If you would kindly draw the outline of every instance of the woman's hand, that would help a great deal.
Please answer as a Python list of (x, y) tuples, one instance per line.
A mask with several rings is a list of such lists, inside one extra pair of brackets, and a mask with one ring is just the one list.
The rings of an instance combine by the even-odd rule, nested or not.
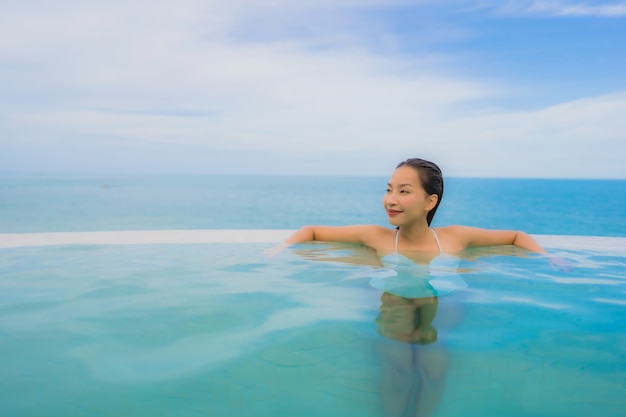
[(548, 262), (549, 264), (553, 269), (558, 271), (569, 272), (574, 269), (574, 265), (568, 260), (564, 258), (555, 256), (548, 256)]
[(286, 248), (290, 246), (290, 244), (286, 243), (282, 243), (277, 245), (263, 251), (262, 253), (268, 258), (274, 258), (280, 255)]

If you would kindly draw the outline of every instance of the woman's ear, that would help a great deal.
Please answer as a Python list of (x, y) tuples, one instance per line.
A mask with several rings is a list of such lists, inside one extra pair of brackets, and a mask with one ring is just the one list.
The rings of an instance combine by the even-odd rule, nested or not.
[(438, 197), (439, 198), (437, 194), (432, 194), (428, 196), (428, 201), (426, 207), (426, 211), (428, 212), (433, 209), (436, 205), (438, 201)]

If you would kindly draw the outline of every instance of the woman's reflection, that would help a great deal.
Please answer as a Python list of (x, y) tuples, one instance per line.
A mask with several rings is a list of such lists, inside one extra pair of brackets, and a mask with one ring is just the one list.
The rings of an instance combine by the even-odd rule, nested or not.
[(443, 393), (445, 376), (450, 362), (448, 353), (437, 342), (437, 331), (433, 324), (436, 317), (439, 303), (437, 297), (413, 298), (402, 297), (384, 291), (381, 296), (380, 312), (375, 321), (378, 333), (386, 337), (377, 343), (376, 349), (382, 361), (382, 387), (381, 391), (385, 416), (428, 416), (437, 408)]
[[(384, 268), (376, 253), (366, 248), (348, 246), (344, 244), (325, 244), (316, 247), (310, 245), (304, 250), (294, 250), (300, 257), (317, 261), (338, 262), (344, 264), (365, 265), (376, 267), (366, 271), (370, 286), (381, 291), (379, 314), (374, 321), (378, 333), (383, 336), (375, 341), (375, 349), (382, 365), (381, 394), (385, 417), (428, 416), (434, 412), (439, 404), (444, 390), (444, 379), (450, 365), (450, 356), (439, 339), (434, 322), (440, 323), (445, 329), (456, 326), (463, 316), (450, 294), (467, 286), (458, 273), (462, 271), (456, 262), (454, 268), (445, 266), (437, 268), (435, 273), (418, 262), (408, 268)], [(439, 299), (443, 295), (446, 302), (440, 306)]]

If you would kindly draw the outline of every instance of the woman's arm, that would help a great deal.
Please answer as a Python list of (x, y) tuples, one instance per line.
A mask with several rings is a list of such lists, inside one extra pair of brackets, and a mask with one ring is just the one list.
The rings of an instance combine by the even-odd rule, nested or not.
[(379, 226), (369, 225), (355, 225), (353, 226), (304, 226), (296, 232), (284, 242), (288, 245), (312, 241), (338, 242), (353, 243), (358, 243), (367, 245), (371, 243), (381, 231), (386, 229)]
[(534, 252), (542, 254), (548, 253), (531, 237), (526, 233), (521, 231), (507, 230), (492, 230), (472, 227), (460, 226), (453, 226), (449, 229), (454, 235), (459, 243), (463, 248), (487, 246), (511, 245)]
[(461, 226), (452, 226), (446, 229), (454, 236), (461, 250), (466, 248), (484, 246), (511, 245), (537, 253), (546, 255), (549, 263), (554, 270), (569, 271), (573, 270), (573, 265), (566, 259), (549, 255), (536, 241), (525, 232), (508, 230), (493, 230)]
[(292, 244), (314, 241), (356, 243), (363, 244), (367, 246), (373, 246), (388, 229), (379, 226), (371, 225), (356, 225), (354, 226), (305, 226), (301, 228), (293, 234), (284, 242), (264, 252), (268, 257), (275, 257)]

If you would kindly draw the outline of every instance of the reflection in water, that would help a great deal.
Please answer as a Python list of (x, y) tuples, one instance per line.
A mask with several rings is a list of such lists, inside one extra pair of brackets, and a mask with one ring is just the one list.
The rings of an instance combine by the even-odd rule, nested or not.
[(437, 338), (437, 332), (432, 323), (436, 315), (438, 306), (438, 297), (416, 298), (414, 299), (402, 297), (386, 292), (381, 295), (381, 302), (380, 313), (375, 322), (377, 326), (377, 331), (382, 335), (395, 340), (407, 342), (429, 344), (435, 342)]
[[(458, 273), (473, 271), (459, 268), (459, 258), (438, 257), (439, 265), (433, 265), (432, 256), (426, 258), (420, 253), (411, 255), (422, 255), (421, 262), (411, 259), (403, 265), (385, 266), (374, 251), (351, 245), (325, 243), (308, 245), (306, 249), (294, 250), (301, 257), (316, 261), (369, 266), (375, 268), (368, 270), (366, 275), (371, 286), (382, 291), (379, 313), (374, 321), (377, 331), (382, 337), (375, 341), (375, 350), (382, 364), (381, 394), (385, 417), (431, 416), (439, 405), (444, 391), (445, 377), (451, 362), (450, 355), (438, 339), (438, 332), (433, 323), (440, 313), (438, 322), (455, 325), (462, 317), (455, 317), (459, 312), (451, 312), (449, 308), (445, 309), (442, 320), (439, 301), (439, 297), (462, 289), (468, 286)], [(448, 265), (440, 262), (454, 260)]]
[(448, 353), (437, 342), (437, 331), (433, 325), (437, 312), (439, 302), (437, 297), (415, 298), (405, 298), (385, 292), (381, 296), (380, 312), (375, 321), (378, 333), (392, 340), (380, 339), (375, 346), (382, 362), (382, 381), (381, 392), (385, 416), (428, 416), (437, 408), (443, 393), (445, 375), (449, 366), (450, 360)]

